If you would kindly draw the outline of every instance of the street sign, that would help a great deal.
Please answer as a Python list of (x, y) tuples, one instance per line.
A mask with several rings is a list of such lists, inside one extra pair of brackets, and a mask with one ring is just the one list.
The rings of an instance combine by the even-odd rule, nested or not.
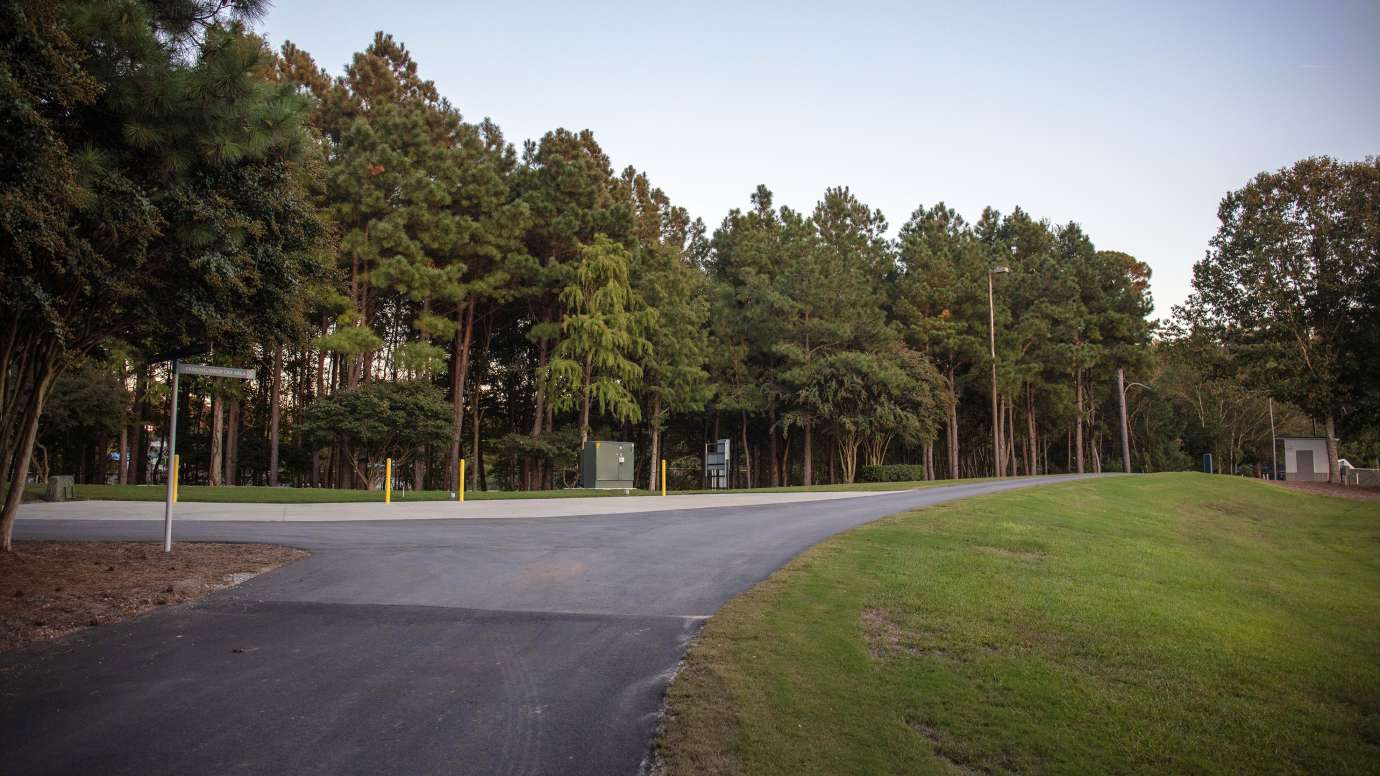
[(177, 373), (184, 374), (243, 379), (248, 380), (255, 379), (257, 373), (252, 369), (228, 367), (200, 364), (189, 364), (177, 362)]
[(185, 364), (174, 358), (172, 371), (171, 406), (168, 441), (168, 455), (169, 467), (165, 502), (164, 551), (171, 552), (172, 545), (172, 533), (173, 505), (175, 501), (178, 457), (176, 453), (176, 437), (179, 400), (178, 381), (180, 375), (185, 374), (248, 380), (255, 379), (257, 373), (252, 369), (248, 369), (200, 364)]

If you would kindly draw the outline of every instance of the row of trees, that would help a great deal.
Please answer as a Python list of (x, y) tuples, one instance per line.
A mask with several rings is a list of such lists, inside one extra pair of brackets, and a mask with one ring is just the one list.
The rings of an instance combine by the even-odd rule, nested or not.
[[(1120, 452), (1114, 375), (1129, 373), (1132, 456), (1142, 469), (1187, 468), (1209, 450), (1227, 467), (1260, 461), (1258, 409), (1272, 393), (1286, 425), (1306, 415), (1374, 429), (1374, 368), (1347, 361), (1374, 340), (1375, 287), (1374, 166), (1308, 161), (1331, 178), (1326, 226), (1270, 225), (1245, 211), (1267, 200), (1283, 221), (1323, 215), (1246, 189), (1223, 203), (1223, 231), (1194, 276), (1198, 294), (1156, 338), (1147, 266), (1125, 253), (1098, 250), (1080, 227), (987, 208), (970, 222), (942, 203), (917, 208), (892, 237), (886, 218), (847, 188), (828, 188), (809, 212), (778, 205), (764, 186), (711, 231), (632, 166), (618, 173), (590, 131), (555, 130), (516, 149), (490, 120), (470, 122), (435, 89), (403, 46), (381, 33), (334, 78), (290, 42), (275, 54), (248, 30), (257, 2), (116, 3), (24, 0), (5, 6), (4, 138), (17, 152), (2, 161), (4, 363), (0, 387), (6, 537), (26, 479), (72, 471), (91, 481), (156, 482), (167, 473), (160, 440), (171, 401), (179, 402), (185, 481), (373, 487), (382, 457), (393, 457), (411, 488), (455, 488), (458, 458), (468, 457), (475, 488), (537, 489), (573, 485), (579, 444), (597, 434), (640, 440), (639, 479), (655, 489), (661, 457), (693, 485), (704, 440), (735, 439), (734, 486), (853, 482), (863, 464), (916, 463), (928, 478), (1096, 470)], [(256, 368), (261, 379), (245, 385), (190, 379), (176, 398), (166, 388), (168, 351), (195, 342), (209, 345), (213, 362)], [(1311, 315), (1342, 311), (1343, 337), (1281, 306), (1235, 301), (1262, 271), (1283, 287), (1326, 289), (1305, 300)], [(1269, 383), (1292, 338), (1342, 350), (1304, 348), (1312, 377)], [(1309, 275), (1283, 265), (1304, 244), (1321, 270)], [(1295, 186), (1299, 198), (1319, 191), (1312, 181)], [(1273, 228), (1272, 249), (1252, 235)]]

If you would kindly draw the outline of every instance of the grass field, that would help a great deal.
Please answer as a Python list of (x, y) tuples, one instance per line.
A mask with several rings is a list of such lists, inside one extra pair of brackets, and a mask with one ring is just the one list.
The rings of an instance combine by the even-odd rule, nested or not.
[[(223, 486), (217, 487), (186, 485), (179, 488), (179, 501), (226, 503), (310, 503), (383, 502), (383, 492), (345, 489), (250, 486)], [(821, 491), (892, 491), (951, 484), (955, 481), (940, 481), (923, 482), (860, 483), (848, 485), (829, 485), (742, 489), (730, 491), (690, 490), (670, 492), (676, 494), (800, 492)], [(161, 501), (166, 497), (163, 485), (105, 485), (77, 484), (75, 488), (76, 498), (84, 500), (112, 500)], [(535, 498), (620, 497), (627, 495), (658, 495), (651, 491), (635, 489), (626, 494), (621, 490), (564, 489), (541, 491), (466, 491), (467, 500)], [(452, 499), (450, 491), (395, 491), (392, 495), (396, 501), (439, 501)], [(45, 489), (41, 485), (26, 486), (26, 500), (42, 499)]]
[(973, 499), (883, 520), (826, 541), (729, 604), (710, 620), (669, 690), (668, 711), (658, 748), (666, 774), (1097, 773), (1376, 773), (1380, 768), (1380, 504), (1305, 495), (1257, 481), (1193, 473), (1076, 482)]

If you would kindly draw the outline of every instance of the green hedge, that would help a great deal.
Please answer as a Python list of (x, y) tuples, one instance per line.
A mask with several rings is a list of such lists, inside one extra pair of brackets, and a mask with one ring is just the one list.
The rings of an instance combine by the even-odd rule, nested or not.
[(866, 465), (859, 467), (858, 478), (860, 482), (889, 482), (918, 481), (926, 479), (923, 465), (894, 464), (892, 465)]

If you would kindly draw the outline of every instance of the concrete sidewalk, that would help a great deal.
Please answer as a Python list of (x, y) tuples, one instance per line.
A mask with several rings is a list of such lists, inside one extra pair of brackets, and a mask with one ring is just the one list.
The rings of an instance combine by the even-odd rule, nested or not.
[[(174, 506), (175, 521), (225, 521), (286, 522), (449, 519), (494, 519), (608, 515), (628, 515), (692, 509), (725, 508), (812, 502), (892, 494), (902, 491), (837, 491), (831, 492), (728, 493), (691, 495), (479, 500), (462, 503), (451, 501), (396, 501), (388, 505), (379, 502), (286, 504), (182, 502)], [(109, 520), (163, 520), (164, 502), (91, 500), (59, 503), (32, 502), (20, 506), (18, 519)]]

